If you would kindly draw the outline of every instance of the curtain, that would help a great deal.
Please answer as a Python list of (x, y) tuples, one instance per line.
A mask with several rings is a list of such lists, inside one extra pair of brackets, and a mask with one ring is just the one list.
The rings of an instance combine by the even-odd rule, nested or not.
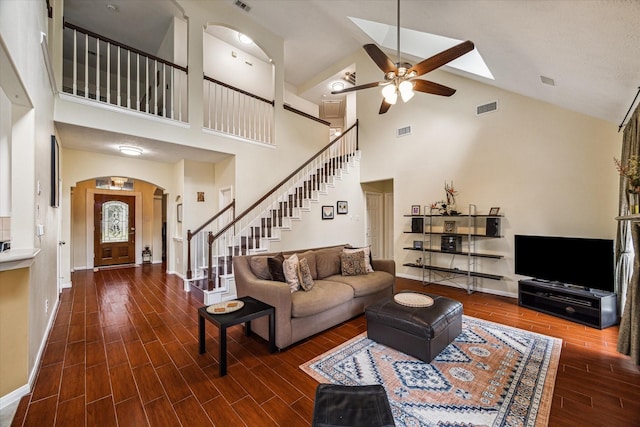
[[(629, 355), (636, 364), (640, 366), (640, 228), (640, 222), (628, 221), (619, 221), (618, 225), (616, 245), (616, 290), (618, 294), (620, 306), (623, 307), (617, 346), (617, 351), (625, 355)], [(621, 160), (624, 164), (632, 155), (640, 155), (640, 105), (634, 112), (624, 129)], [(629, 211), (626, 191), (627, 187), (626, 179), (621, 176), (619, 198), (619, 215), (627, 215)], [(630, 279), (630, 270), (633, 266), (633, 272)]]

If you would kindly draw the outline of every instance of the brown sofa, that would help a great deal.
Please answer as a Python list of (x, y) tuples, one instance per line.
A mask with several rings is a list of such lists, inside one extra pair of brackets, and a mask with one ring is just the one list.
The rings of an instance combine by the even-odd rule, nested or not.
[[(395, 280), (395, 262), (391, 260), (371, 260), (374, 271), (363, 275), (345, 276), (341, 274), (341, 257), (345, 244), (331, 247), (284, 252), (285, 259), (294, 253), (300, 258), (306, 258), (314, 283), (312, 288), (307, 291), (301, 289), (292, 293), (288, 283), (271, 280), (267, 265), (267, 259), (277, 254), (268, 254), (233, 256), (233, 263), (235, 280), (238, 297), (251, 296), (275, 307), (276, 327), (276, 346), (281, 349), (363, 313), (366, 307), (382, 299), (393, 295)], [(266, 318), (260, 318), (252, 321), (252, 330), (262, 337), (268, 340), (268, 327)]]

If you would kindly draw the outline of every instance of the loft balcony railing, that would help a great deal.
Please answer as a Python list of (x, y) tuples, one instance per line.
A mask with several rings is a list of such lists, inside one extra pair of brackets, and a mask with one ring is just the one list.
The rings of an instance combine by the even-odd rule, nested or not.
[(69, 23), (65, 22), (64, 26), (63, 59), (63, 92), (87, 99), (136, 111), (142, 113), (182, 122), (188, 122), (187, 98), (188, 84), (187, 68), (115, 41)]
[(224, 225), (217, 219), (225, 216), (223, 211), (206, 224), (193, 231), (187, 232), (187, 279), (203, 290), (214, 291), (222, 286), (220, 276), (233, 274), (231, 261), (233, 256), (257, 253), (268, 250), (268, 242), (272, 239), (278, 239), (281, 230), (290, 228), (292, 219), (300, 217), (300, 212), (309, 209), (310, 202), (318, 199), (318, 194), (323, 191), (347, 168), (359, 152), (357, 122), (343, 134), (334, 140), (304, 163), (244, 211), (234, 217), (227, 215), (228, 220)]
[(204, 124), (205, 128), (246, 139), (267, 144), (273, 144), (274, 100), (269, 100), (212, 78), (205, 75), (203, 88), (204, 116)]

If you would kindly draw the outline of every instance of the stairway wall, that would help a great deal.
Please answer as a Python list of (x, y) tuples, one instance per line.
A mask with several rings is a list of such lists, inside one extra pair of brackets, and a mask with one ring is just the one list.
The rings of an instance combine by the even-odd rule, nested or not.
[[(345, 243), (349, 243), (355, 246), (363, 245), (365, 240), (364, 194), (360, 184), (360, 161), (354, 161), (350, 167), (348, 173), (342, 172), (342, 179), (335, 179), (335, 187), (329, 187), (327, 193), (319, 195), (318, 202), (310, 202), (310, 211), (301, 211), (301, 220), (293, 220), (290, 232), (282, 229), (280, 241), (272, 241), (269, 246), (269, 252), (302, 249)], [(334, 209), (334, 220), (323, 220), (321, 214), (322, 205), (332, 205)], [(348, 201), (348, 215), (337, 215), (336, 201)]]

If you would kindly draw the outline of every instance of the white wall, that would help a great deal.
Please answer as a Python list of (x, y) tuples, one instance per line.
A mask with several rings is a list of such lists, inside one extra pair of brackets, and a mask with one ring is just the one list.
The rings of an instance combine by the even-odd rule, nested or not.
[[(46, 9), (40, 1), (1, 1), (0, 6), (0, 40), (3, 62), (2, 76), (0, 83), (5, 93), (24, 92), (29, 99), (17, 99), (9, 97), (13, 104), (11, 116), (12, 136), (11, 197), (12, 215), (12, 248), (41, 248), (30, 270), (29, 297), (29, 306), (24, 308), (29, 314), (28, 322), (29, 338), (28, 365), (29, 375), (32, 380), (49, 323), (52, 319), (53, 309), (58, 300), (57, 287), (57, 269), (58, 229), (60, 210), (49, 206), (50, 186), (50, 138), (54, 131), (52, 119), (53, 115), (53, 99), (40, 45), (41, 33), (48, 31)], [(35, 236), (36, 224), (44, 225), (45, 234), (39, 237)], [(7, 55), (15, 68), (3, 61)], [(35, 192), (39, 181), (42, 193)], [(44, 309), (48, 300), (50, 308)]]
[[(301, 220), (292, 220), (291, 231), (280, 231), (280, 241), (273, 241), (269, 246), (269, 251), (274, 252), (318, 247), (348, 243), (354, 246), (364, 246), (365, 235), (364, 224), (364, 194), (360, 184), (360, 162), (356, 161), (347, 173), (342, 173), (341, 178), (335, 180), (335, 186), (329, 188), (326, 194), (321, 194), (316, 202), (310, 202), (310, 210), (301, 212)], [(323, 205), (329, 205), (334, 207), (334, 220), (323, 220), (321, 210)], [(348, 215), (337, 215), (336, 205), (337, 201), (348, 201)]]
[[(478, 248), (504, 255), (504, 259), (497, 261), (478, 259), (479, 269), (506, 276), (502, 281), (480, 280), (480, 290), (516, 296), (518, 278), (513, 272), (513, 234), (530, 234), (615, 238), (619, 178), (612, 163), (612, 157), (620, 155), (621, 137), (615, 124), (576, 113), (437, 70), (425, 78), (456, 88), (458, 93), (449, 98), (418, 93), (407, 105), (400, 101), (384, 115), (377, 115), (382, 96), (375, 90), (358, 92), (358, 113), (360, 121), (360, 145), (363, 151), (361, 180), (372, 181), (393, 177), (395, 204), (395, 258), (399, 274), (408, 277), (421, 277), (420, 269), (402, 267), (402, 263), (415, 261), (415, 252), (403, 250), (416, 235), (403, 233), (410, 229), (409, 219), (403, 217), (413, 204), (426, 205), (444, 198), (444, 181), (453, 181), (458, 192), (457, 205), (466, 213), (468, 203), (477, 204), (478, 213), (487, 213), (490, 207), (499, 206), (504, 217), (502, 227), (504, 239), (484, 240)], [(380, 72), (366, 55), (357, 54), (358, 77), (364, 82), (378, 80)], [(475, 106), (499, 100), (499, 110), (482, 116), (475, 116)], [(412, 135), (395, 138), (395, 129), (412, 125)]]
[(273, 81), (273, 65), (263, 61), (256, 57), (244, 52), (209, 34), (204, 31), (203, 35), (204, 51), (204, 71), (207, 76), (270, 100), (274, 98)]

